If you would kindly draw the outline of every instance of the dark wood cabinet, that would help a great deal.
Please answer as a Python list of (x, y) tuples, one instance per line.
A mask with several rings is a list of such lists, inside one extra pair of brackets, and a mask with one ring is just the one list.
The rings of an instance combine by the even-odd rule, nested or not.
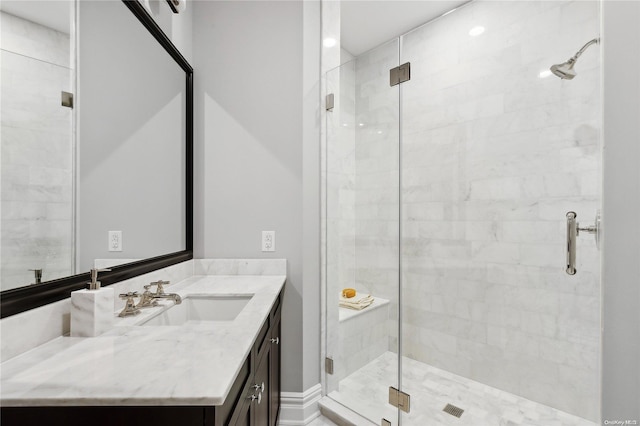
[(280, 294), (268, 318), (261, 329), (253, 351), (255, 369), (253, 377), (249, 380), (246, 395), (246, 404), (248, 408), (238, 407), (239, 414), (236, 422), (229, 425), (276, 426), (278, 422), (280, 403), (280, 334), (282, 293)]
[(271, 328), (271, 337), (270, 341), (271, 345), (270, 350), (270, 359), (269, 366), (270, 370), (269, 377), (269, 417), (269, 425), (273, 426), (277, 425), (278, 421), (280, 406), (280, 393), (281, 359), (280, 348), (281, 324), (280, 315), (278, 314), (277, 318), (274, 318), (274, 324)]
[(1, 407), (0, 412), (1, 426), (10, 426), (14, 425), (81, 426), (89, 425), (96, 426), (130, 425), (141, 426), (173, 426), (177, 425), (210, 426), (277, 426), (280, 406), (280, 335), (282, 291), (276, 301), (268, 317), (263, 324), (251, 350), (235, 380), (222, 406), (108, 406), (66, 407)]

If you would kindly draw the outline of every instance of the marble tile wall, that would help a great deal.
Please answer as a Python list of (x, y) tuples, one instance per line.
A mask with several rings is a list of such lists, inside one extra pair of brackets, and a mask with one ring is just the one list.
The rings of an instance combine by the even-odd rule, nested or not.
[(359, 290), (389, 300), (388, 341), (388, 350), (397, 352), (399, 283), (399, 148), (398, 141), (400, 125), (399, 106), (399, 86), (389, 87), (389, 70), (398, 65), (399, 40), (392, 41), (363, 54), (356, 58), (356, 79), (355, 94), (356, 116), (355, 151), (355, 250), (356, 266), (355, 287)]
[[(411, 61), (412, 80), (403, 86), (402, 195), (402, 239), (404, 307), (403, 355), (594, 421), (598, 418), (600, 319), (599, 255), (591, 235), (580, 236), (578, 251), (578, 276), (564, 274), (565, 212), (574, 210), (585, 224), (592, 223), (600, 200), (600, 61), (598, 48), (585, 52), (576, 66), (579, 75), (570, 82), (551, 76), (541, 79), (538, 73), (569, 58), (585, 43), (599, 35), (599, 3), (587, 1), (557, 2), (503, 2), (477, 1), (403, 37), (402, 62)], [(476, 38), (468, 35), (470, 28), (481, 25), (486, 31)]]
[[(600, 203), (600, 51), (596, 45), (583, 54), (576, 66), (579, 75), (571, 82), (540, 74), (553, 64), (565, 61), (589, 40), (599, 36), (599, 3), (594, 1), (533, 1), (511, 2), (475, 1), (402, 37), (401, 63), (411, 61), (411, 79), (398, 90), (388, 87), (388, 70), (397, 64), (397, 48), (380, 47), (355, 59), (355, 137), (353, 193), (344, 198), (344, 206), (354, 206), (354, 286), (390, 300), (390, 319), (398, 316), (398, 211), (402, 212), (403, 355), (451, 372), (594, 421), (599, 417), (600, 281), (599, 254), (590, 235), (581, 236), (578, 242), (578, 275), (565, 275), (565, 213), (573, 209), (584, 224), (591, 224)], [(351, 238), (348, 221), (333, 226), (337, 234)], [(395, 323), (391, 320), (388, 350), (396, 351)], [(336, 260), (328, 239), (327, 252), (328, 272)], [(475, 38), (469, 35), (470, 28), (483, 25), (485, 32)], [(398, 126), (402, 127), (401, 156), (398, 160)], [(341, 263), (333, 274), (350, 277)], [(399, 160), (402, 194), (398, 194)]]
[[(335, 268), (335, 262), (328, 263), (329, 245), (327, 235), (330, 229), (328, 221), (328, 187), (330, 183), (327, 176), (329, 155), (328, 149), (335, 137), (333, 125), (329, 126), (329, 120), (336, 115), (325, 108), (320, 108), (320, 171), (321, 177), (320, 200), (320, 222), (321, 228), (320, 245), (320, 257), (321, 265), (320, 272), (321, 292), (320, 296), (321, 314), (321, 359), (332, 356), (338, 332), (338, 307), (334, 295), (339, 285), (334, 277), (328, 281), (329, 268)], [(334, 91), (339, 78), (339, 71), (333, 71), (340, 63), (340, 51), (335, 48), (340, 46), (340, 3), (331, 1), (321, 1), (322, 26), (322, 39), (331, 38), (336, 39), (336, 46), (330, 47), (323, 45), (321, 52), (321, 93), (330, 93)], [(322, 370), (321, 381), (324, 390), (337, 388), (337, 384), (332, 375), (326, 374)], [(328, 86), (330, 81), (333, 86), (329, 91)], [(335, 269), (331, 273), (335, 277)]]
[(1, 196), (1, 248), (0, 277), (2, 290), (23, 286), (34, 281), (34, 273), (28, 269), (43, 269), (43, 281), (70, 275), (73, 262), (73, 221), (73, 170), (72, 110), (60, 105), (60, 91), (71, 91), (73, 72), (70, 68), (70, 41), (68, 35), (0, 11), (2, 37), (1, 50), (1, 89), (2, 93)]
[[(325, 79), (327, 93), (334, 93), (334, 109), (326, 114), (326, 137), (325, 198), (324, 209), (326, 226), (325, 259), (326, 280), (325, 309), (326, 342), (325, 351), (327, 356), (335, 360), (342, 359), (338, 301), (342, 288), (354, 287), (355, 277), (355, 112), (355, 62), (350, 62), (328, 72)], [(339, 375), (326, 375), (326, 390), (336, 390), (339, 382)]]
[(338, 382), (388, 351), (389, 321), (389, 302), (383, 299), (376, 298), (374, 304), (361, 311), (354, 312), (346, 308), (340, 308), (339, 335), (340, 353), (334, 359), (334, 374)]

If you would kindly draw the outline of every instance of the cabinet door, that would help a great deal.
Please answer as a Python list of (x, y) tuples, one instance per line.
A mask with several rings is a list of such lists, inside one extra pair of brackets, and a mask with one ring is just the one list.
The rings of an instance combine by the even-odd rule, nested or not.
[(251, 401), (247, 400), (242, 402), (242, 405), (238, 412), (234, 418), (231, 424), (234, 426), (250, 426), (252, 425), (251, 421), (251, 417), (252, 413), (251, 408), (253, 404)]
[(274, 324), (271, 330), (270, 364), (269, 385), (269, 403), (270, 407), (269, 414), (270, 417), (269, 422), (269, 426), (276, 426), (277, 424), (280, 406), (280, 335), (281, 323), (279, 314), (274, 320)]
[(264, 391), (256, 390), (256, 394), (261, 393), (261, 399), (253, 401), (251, 409), (254, 412), (253, 417), (255, 426), (269, 426), (269, 407), (270, 409), (269, 388), (270, 357), (271, 353), (268, 349), (260, 361), (255, 374), (255, 385), (261, 387), (264, 383)]

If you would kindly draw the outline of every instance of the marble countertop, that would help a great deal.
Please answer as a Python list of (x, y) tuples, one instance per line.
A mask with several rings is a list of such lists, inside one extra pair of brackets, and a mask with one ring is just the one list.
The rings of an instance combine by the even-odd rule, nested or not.
[[(218, 276), (195, 276), (166, 287), (165, 291), (179, 294), (183, 299), (189, 295), (254, 295), (233, 321), (189, 324), (178, 326), (136, 326), (166, 307), (145, 308), (140, 315), (117, 320), (113, 329), (97, 337), (90, 338), (60, 337), (0, 364), (0, 405), (5, 406), (78, 406), (101, 405), (222, 405), (265, 320), (285, 282), (285, 276), (254, 276), (250, 275)], [(166, 300), (165, 305), (174, 303)]]

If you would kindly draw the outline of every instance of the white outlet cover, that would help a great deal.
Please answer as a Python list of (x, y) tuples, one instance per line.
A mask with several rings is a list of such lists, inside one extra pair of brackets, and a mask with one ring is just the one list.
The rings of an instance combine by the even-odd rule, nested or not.
[(261, 246), (262, 252), (274, 252), (275, 250), (275, 231), (262, 231), (262, 242)]
[(108, 252), (122, 252), (122, 231), (108, 231)]

